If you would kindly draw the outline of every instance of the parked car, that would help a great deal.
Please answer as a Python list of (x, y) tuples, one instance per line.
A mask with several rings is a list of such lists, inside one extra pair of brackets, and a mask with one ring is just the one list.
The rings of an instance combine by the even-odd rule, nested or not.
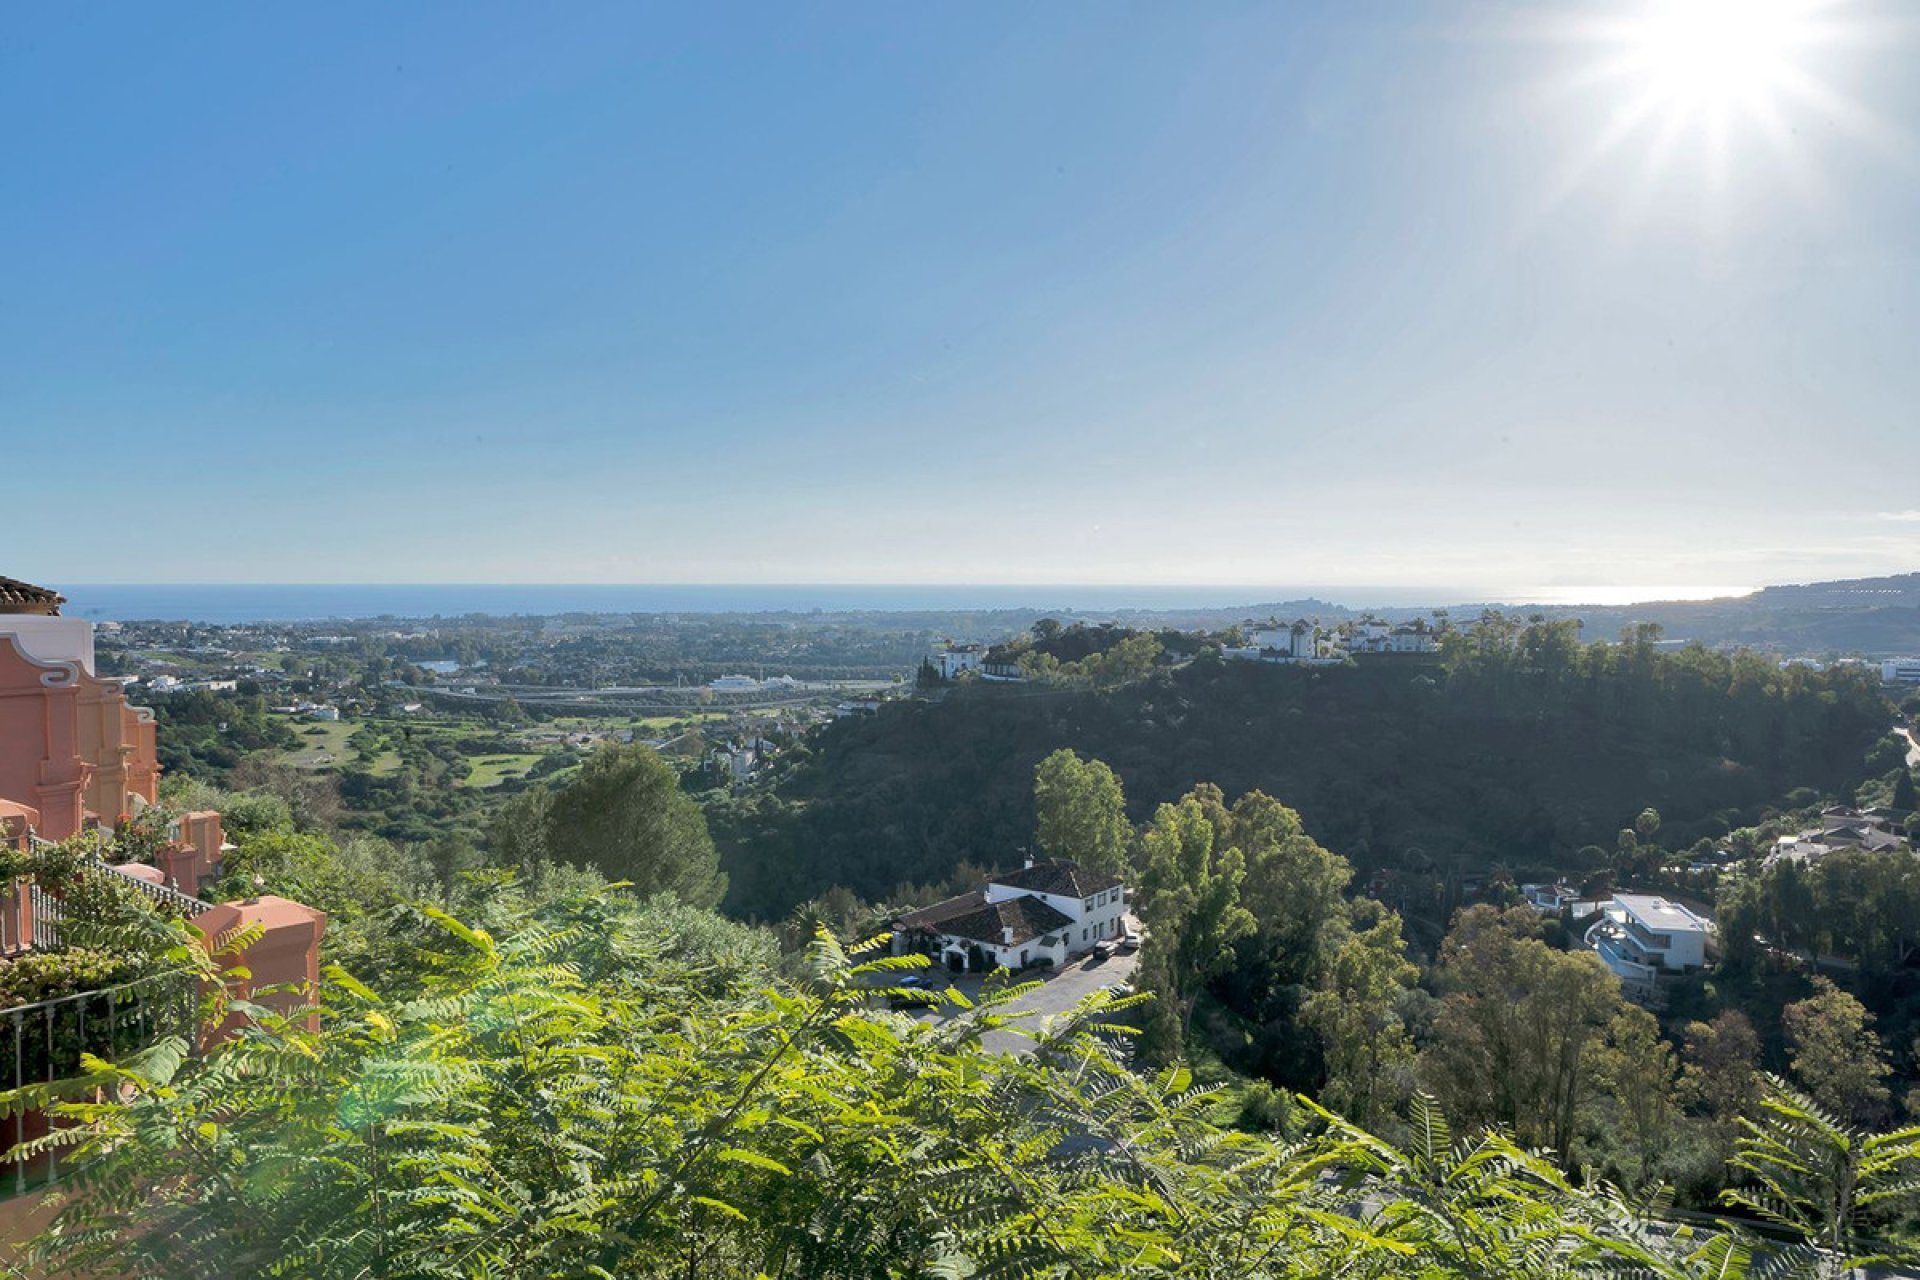
[(1111, 940), (1104, 939), (1095, 943), (1093, 949), (1094, 955), (1103, 960), (1111, 957), (1116, 951), (1116, 944)]
[(927, 989), (924, 977), (918, 974), (907, 974), (901, 976), (893, 985), (901, 989), (890, 993), (888, 1000), (889, 1008), (896, 1010), (925, 1008), (933, 1003), (932, 993)]
[(1140, 935), (1129, 928), (1118, 940), (1117, 949), (1123, 953), (1130, 953), (1138, 950), (1141, 942)]

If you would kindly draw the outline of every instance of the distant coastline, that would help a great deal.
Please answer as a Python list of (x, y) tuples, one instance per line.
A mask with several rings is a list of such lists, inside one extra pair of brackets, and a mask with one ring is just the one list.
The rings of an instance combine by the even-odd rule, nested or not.
[(1496, 594), (1456, 587), (1233, 585), (699, 584), (60, 584), (70, 614), (96, 621), (181, 621), (212, 625), (364, 619), (619, 613), (967, 612), (1052, 610), (1085, 614), (1123, 610), (1228, 609), (1242, 605), (1315, 599), (1351, 608), (1403, 609), (1457, 605), (1463, 601), (1504, 599), (1537, 604), (1638, 603), (1616, 598), (1626, 592), (1645, 591), (1644, 599), (1693, 599), (1745, 593), (1745, 588), (1523, 588)]

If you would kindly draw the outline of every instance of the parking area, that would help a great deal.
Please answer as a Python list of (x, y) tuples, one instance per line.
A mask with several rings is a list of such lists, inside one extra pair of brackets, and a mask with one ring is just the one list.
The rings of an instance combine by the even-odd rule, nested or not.
[[(1041, 981), (1041, 985), (999, 1011), (1027, 1015), (1022, 1021), (1037, 1028), (1051, 1016), (1063, 1013), (1093, 992), (1107, 986), (1131, 983), (1138, 963), (1138, 951), (1103, 958), (1091, 954), (1055, 970), (1034, 969), (1015, 977), (1014, 982)], [(982, 975), (947, 975), (929, 971), (930, 987), (935, 990), (956, 988), (970, 1000), (975, 999), (986, 980)], [(984, 1046), (997, 1052), (1019, 1055), (1032, 1051), (1032, 1042), (1026, 1036), (1007, 1031), (994, 1031), (983, 1039)], [(930, 1010), (918, 1016), (929, 1022), (944, 1021), (956, 1015), (948, 1009)]]

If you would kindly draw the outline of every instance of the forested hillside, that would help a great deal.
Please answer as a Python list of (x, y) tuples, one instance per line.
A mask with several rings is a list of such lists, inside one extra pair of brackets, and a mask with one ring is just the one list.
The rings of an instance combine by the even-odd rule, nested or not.
[(1108, 692), (1029, 685), (963, 685), (941, 700), (888, 705), (876, 716), (844, 721), (818, 736), (812, 753), (772, 791), (719, 802), (713, 812), (736, 911), (771, 918), (836, 884), (877, 900), (907, 885), (943, 885), (963, 863), (1004, 864), (1032, 837), (1031, 771), (1047, 753), (1064, 746), (1106, 761), (1122, 776), (1134, 821), (1204, 780), (1233, 795), (1257, 788), (1298, 809), (1316, 840), (1349, 856), (1361, 870), (1430, 862), (1473, 873), (1499, 863), (1519, 869), (1579, 865), (1579, 850), (1613, 849), (1618, 832), (1648, 805), (1663, 815), (1662, 842), (1671, 849), (1725, 834), (1803, 789), (1850, 795), (1891, 715), (1873, 679), (1856, 668), (1817, 673), (1748, 654), (1657, 650), (1650, 630), (1617, 645), (1579, 645), (1572, 625), (1493, 619), (1452, 637), (1435, 661), (1388, 656), (1370, 664), (1314, 670), (1202, 659)]

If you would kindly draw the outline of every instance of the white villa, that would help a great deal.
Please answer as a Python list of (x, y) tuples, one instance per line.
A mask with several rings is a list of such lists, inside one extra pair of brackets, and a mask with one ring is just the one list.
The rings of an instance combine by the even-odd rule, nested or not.
[(1244, 647), (1223, 649), (1223, 656), (1243, 660), (1316, 665), (1341, 663), (1348, 654), (1430, 654), (1438, 651), (1438, 631), (1424, 619), (1398, 625), (1370, 619), (1349, 623), (1336, 630), (1324, 629), (1317, 621), (1303, 619), (1290, 624), (1266, 623), (1245, 623), (1243, 628), (1248, 639)]
[(1017, 969), (1036, 964), (1059, 964), (1123, 933), (1127, 887), (1118, 877), (1085, 869), (1071, 861), (1027, 862), (1018, 870), (991, 875), (983, 888), (900, 916), (893, 924), (893, 953), (921, 952), (955, 972), (983, 971), (998, 967)]
[(1712, 923), (1683, 905), (1657, 895), (1618, 894), (1602, 905), (1603, 917), (1590, 928), (1585, 938), (1632, 996), (1650, 995), (1662, 973), (1686, 972), (1705, 966), (1705, 942)]
[(953, 680), (963, 672), (979, 670), (985, 658), (986, 648), (980, 644), (948, 645), (935, 656), (935, 661), (941, 680)]

